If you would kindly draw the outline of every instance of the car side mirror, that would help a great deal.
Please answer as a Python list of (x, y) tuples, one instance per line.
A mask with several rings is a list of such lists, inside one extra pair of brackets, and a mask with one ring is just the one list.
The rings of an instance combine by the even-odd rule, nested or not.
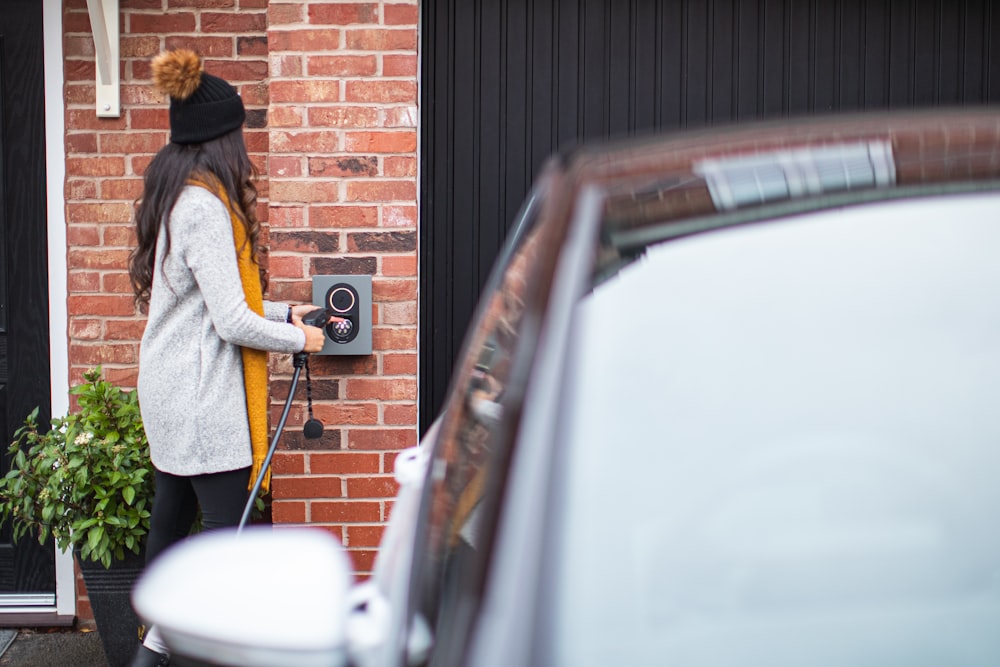
[(348, 596), (352, 581), (352, 566), (341, 545), (330, 534), (316, 528), (292, 528), (276, 530), (264, 527), (247, 529), (238, 534), (235, 530), (217, 530), (190, 538), (165, 551), (147, 568), (135, 587), (132, 600), (138, 614), (147, 624), (156, 626), (173, 655), (202, 664), (250, 667), (291, 667), (311, 665), (343, 665), (347, 663), (347, 640)]

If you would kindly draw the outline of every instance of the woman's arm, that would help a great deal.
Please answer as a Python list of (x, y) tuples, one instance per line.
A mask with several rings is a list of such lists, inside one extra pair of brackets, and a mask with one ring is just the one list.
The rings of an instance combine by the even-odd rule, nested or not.
[(306, 335), (300, 328), (285, 323), (283, 315), (279, 321), (272, 321), (253, 312), (247, 304), (239, 274), (231, 221), (227, 210), (219, 199), (203, 188), (193, 186), (185, 189), (171, 213), (172, 252), (179, 251), (197, 283), (214, 328), (222, 339), (236, 345), (277, 352), (294, 353), (302, 350), (306, 342)]

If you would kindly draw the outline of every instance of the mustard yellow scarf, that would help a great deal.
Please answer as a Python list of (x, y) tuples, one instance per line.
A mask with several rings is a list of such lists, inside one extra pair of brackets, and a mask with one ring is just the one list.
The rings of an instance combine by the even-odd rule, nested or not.
[[(252, 454), (252, 466), (248, 489), (252, 487), (263, 465), (268, 449), (268, 416), (267, 351), (241, 347)], [(230, 214), (240, 277), (248, 307), (259, 316), (264, 316), (263, 298), (259, 267), (253, 258), (245, 227), (236, 213), (221, 183), (214, 179), (209, 182), (193, 178), (188, 183), (208, 189), (223, 202)], [(261, 489), (266, 493), (269, 489), (271, 471), (267, 470)]]

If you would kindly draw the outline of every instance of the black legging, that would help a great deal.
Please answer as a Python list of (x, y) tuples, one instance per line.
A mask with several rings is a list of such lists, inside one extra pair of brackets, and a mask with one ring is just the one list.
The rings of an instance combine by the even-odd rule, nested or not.
[(155, 470), (155, 492), (150, 521), (151, 525), (146, 546), (146, 562), (149, 563), (165, 549), (176, 542), (188, 536), (197, 515), (197, 508), (201, 508), (203, 530), (238, 526), (249, 494), (247, 487), (250, 475), (250, 467), (238, 470), (193, 476), (179, 476)]

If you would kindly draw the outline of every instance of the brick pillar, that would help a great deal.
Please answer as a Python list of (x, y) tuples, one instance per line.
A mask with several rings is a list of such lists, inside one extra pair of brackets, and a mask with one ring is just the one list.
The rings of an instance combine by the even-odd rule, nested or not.
[[(321, 525), (346, 544), (360, 575), (369, 572), (396, 487), (392, 475), (395, 454), (416, 443), (417, 301), (417, 38), (418, 6), (416, 2), (362, 2), (273, 0), (267, 5), (270, 76), (269, 134), (270, 232), (271, 293), (275, 299), (310, 301), (312, 274), (369, 274), (373, 276), (373, 355), (364, 358), (312, 357), (315, 415), (327, 426), (320, 440), (304, 440), (298, 427), (305, 419), (305, 406), (300, 400), (290, 418), (290, 426), (275, 460), (273, 519), (279, 523)], [(272, 362), (273, 420), (277, 418), (291, 375), (290, 360), (276, 357)]]

